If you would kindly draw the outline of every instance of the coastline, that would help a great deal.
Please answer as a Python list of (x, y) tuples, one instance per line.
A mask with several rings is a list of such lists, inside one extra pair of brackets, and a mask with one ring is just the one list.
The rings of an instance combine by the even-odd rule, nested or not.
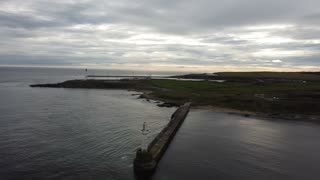
[[(320, 123), (320, 116), (316, 115), (291, 114), (267, 113), (260, 112), (256, 112), (244, 110), (235, 109), (210, 105), (193, 105), (192, 104), (191, 109), (208, 110), (216, 112), (229, 114), (236, 115), (244, 117), (254, 117), (267, 120), (285, 120), (294, 121), (311, 122)], [(152, 91), (140, 90), (131, 90), (136, 92), (140, 92), (140, 94), (132, 94), (135, 95), (139, 95), (138, 99), (145, 99), (148, 101), (152, 100), (153, 101), (157, 104), (159, 105), (159, 103), (166, 104), (164, 103), (172, 104), (172, 101), (166, 99), (162, 99), (152, 95)], [(158, 106), (161, 107), (165, 107), (163, 106)]]
[[(248, 89), (246, 86), (250, 85), (254, 88), (262, 90), (275, 88), (276, 92), (288, 89), (295, 93), (295, 90), (290, 87), (285, 86), (277, 90), (274, 84), (268, 85), (260, 85), (247, 83), (243, 84), (235, 83), (228, 83), (224, 84), (202, 81), (204, 82), (192, 82), (169, 80), (121, 80), (117, 81), (105, 80), (70, 80), (61, 83), (51, 84), (40, 84), (30, 85), (30, 87), (63, 88), (105, 89), (120, 89), (136, 92), (131, 95), (137, 95), (139, 99), (146, 99), (146, 101), (152, 100), (160, 107), (176, 107), (188, 101), (193, 103), (192, 109), (209, 109), (215, 111), (238, 115), (246, 117), (256, 117), (275, 120), (278, 119), (298, 121), (320, 122), (320, 115), (317, 109), (318, 104), (317, 101), (310, 101), (318, 96), (312, 85), (310, 86), (311, 90), (307, 96), (301, 96), (297, 101), (297, 94), (290, 100), (274, 100), (266, 97), (255, 97), (255, 94), (247, 94)], [(302, 91), (298, 89), (297, 93), (306, 93), (306, 90)], [(310, 104), (306, 107), (306, 103), (311, 103), (315, 103), (315, 107)], [(241, 88), (245, 87), (245, 89), (237, 89), (237, 87)], [(308, 87), (304, 85), (303, 89)], [(311, 100), (305, 99), (305, 97), (310, 99)], [(277, 109), (278, 106), (282, 108)]]

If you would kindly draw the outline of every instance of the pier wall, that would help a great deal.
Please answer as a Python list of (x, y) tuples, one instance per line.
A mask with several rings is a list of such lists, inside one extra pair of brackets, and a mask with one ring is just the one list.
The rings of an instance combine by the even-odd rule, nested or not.
[(134, 171), (138, 174), (146, 175), (148, 174), (152, 174), (156, 168), (156, 167), (162, 156), (165, 152), (171, 141), (174, 137), (176, 133), (179, 129), (181, 125), (186, 117), (189, 111), (191, 104), (192, 103), (185, 103), (185, 104), (181, 106), (172, 114), (170, 122), (163, 129), (151, 142), (148, 146), (147, 150), (143, 150), (139, 149), (137, 150), (136, 157), (134, 161)]

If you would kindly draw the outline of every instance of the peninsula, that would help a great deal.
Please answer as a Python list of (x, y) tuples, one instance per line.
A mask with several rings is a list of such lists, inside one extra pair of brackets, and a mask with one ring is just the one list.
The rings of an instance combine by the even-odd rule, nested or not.
[(262, 115), (268, 117), (295, 120), (315, 121), (320, 122), (320, 72), (225, 72), (222, 73), (204, 74), (190, 74), (159, 79), (146, 78), (132, 79), (110, 80), (84, 79), (86, 80), (71, 80), (60, 83), (52, 84), (41, 84), (31, 85), (31, 87), (77, 88), (112, 89), (124, 89), (144, 92), (140, 97), (142, 98), (151, 99), (164, 102), (162, 106), (181, 105), (186, 102), (192, 102), (193, 107), (213, 107), (226, 108), (241, 111), (247, 116), (254, 115)]

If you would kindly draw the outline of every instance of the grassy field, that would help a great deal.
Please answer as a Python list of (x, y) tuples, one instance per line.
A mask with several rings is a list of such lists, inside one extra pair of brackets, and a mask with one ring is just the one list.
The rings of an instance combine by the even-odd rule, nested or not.
[(200, 74), (190, 74), (174, 76), (173, 77), (179, 78), (200, 79), (209, 79), (224, 80), (236, 82), (252, 81), (256, 80), (273, 81), (296, 81), (300, 80), (307, 81), (315, 81), (320, 82), (320, 72), (220, 72), (209, 75), (211, 74), (204, 73)]
[[(32, 85), (32, 87), (48, 87), (71, 88), (87, 88), (110, 89), (128, 89), (152, 92), (145, 97), (177, 104), (181, 104), (190, 100), (193, 105), (205, 106), (209, 105), (234, 109), (275, 114), (293, 114), (316, 115), (320, 115), (320, 86), (319, 73), (298, 73), (250, 72), (232, 72), (219, 74), (220, 77), (226, 78), (226, 82), (200, 81), (186, 81), (163, 79), (125, 80), (116, 81), (98, 80), (72, 80), (61, 83), (53, 84)], [(257, 81), (257, 79), (263, 79), (263, 82)], [(201, 77), (206, 75), (201, 73)]]
[(219, 76), (227, 78), (257, 78), (264, 79), (269, 78), (280, 79), (297, 80), (316, 81), (320, 81), (320, 75), (319, 73), (305, 72), (221, 72), (216, 74), (220, 75)]
[(222, 83), (206, 81), (202, 81), (198, 82), (194, 81), (159, 80), (158, 80), (149, 80), (144, 82), (145, 86), (154, 88), (152, 95), (158, 98), (173, 101), (177, 103), (182, 103), (188, 101), (192, 101), (194, 105), (209, 105), (233, 108), (241, 110), (245, 110), (262, 112), (283, 113), (316, 114), (319, 114), (320, 106), (320, 83), (318, 82), (303, 83), (299, 82), (283, 83), (268, 83), (262, 84), (226, 82)]

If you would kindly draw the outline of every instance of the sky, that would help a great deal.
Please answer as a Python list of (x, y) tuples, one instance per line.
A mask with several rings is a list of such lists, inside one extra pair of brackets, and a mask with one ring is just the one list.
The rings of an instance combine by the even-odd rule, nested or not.
[(205, 72), (230, 71), (320, 71), (320, 0), (187, 0), (44, 0), (0, 0), (0, 66), (26, 66), (95, 68), (118, 69), (153, 70)]

